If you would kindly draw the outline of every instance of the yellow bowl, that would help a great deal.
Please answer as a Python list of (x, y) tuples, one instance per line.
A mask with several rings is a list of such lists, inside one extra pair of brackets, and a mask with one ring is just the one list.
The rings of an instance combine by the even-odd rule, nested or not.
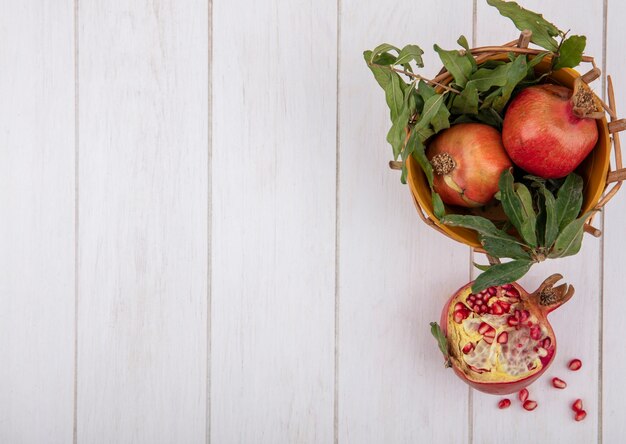
[[(607, 175), (609, 168), (611, 148), (611, 142), (606, 118), (597, 121), (599, 137), (596, 146), (576, 170), (576, 173), (582, 176), (584, 181), (583, 193), (584, 197), (581, 214), (595, 207), (599, 201), (606, 186)], [(407, 160), (407, 166), (408, 174), (407, 181), (414, 200), (439, 230), (452, 239), (472, 247), (481, 247), (476, 231), (458, 227), (450, 227), (440, 222), (433, 211), (431, 191), (426, 178), (418, 163), (410, 155)], [(573, 89), (575, 79), (581, 75), (573, 69), (562, 69), (550, 75), (550, 81)], [(550, 62), (546, 57), (534, 68), (539, 75), (549, 70)], [(507, 60), (507, 54), (498, 54), (488, 59), (492, 60)], [(446, 213), (455, 213), (455, 207), (446, 206)]]

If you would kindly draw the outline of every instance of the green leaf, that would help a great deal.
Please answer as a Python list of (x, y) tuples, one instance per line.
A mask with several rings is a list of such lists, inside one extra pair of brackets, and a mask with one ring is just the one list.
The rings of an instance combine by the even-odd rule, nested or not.
[(550, 191), (545, 186), (541, 189), (543, 196), (544, 200), (543, 200), (545, 212), (545, 222), (544, 241), (543, 243), (545, 247), (550, 248), (556, 239), (559, 229), (556, 211), (556, 200)]
[(502, 94), (493, 103), (493, 108), (500, 113), (504, 108), (510, 99), (514, 88), (526, 77), (528, 70), (525, 55), (519, 55), (513, 62), (507, 65), (509, 69), (506, 82), (502, 89)]
[(536, 55), (529, 60), (527, 64), (528, 69), (530, 70), (532, 69), (542, 61), (549, 53), (550, 52), (543, 52)]
[(363, 55), (366, 62), (368, 66), (372, 72), (378, 84), (384, 89), (386, 89), (387, 85), (391, 82), (391, 78), (394, 73), (388, 69), (383, 67), (372, 65), (370, 61), (372, 57), (372, 51), (364, 51)]
[(501, 130), (503, 122), (502, 117), (492, 108), (487, 108), (489, 109), (480, 110), (477, 116), (477, 120), (488, 125), (492, 126), (497, 129)]
[(487, 110), (492, 109), (494, 101), (500, 97), (502, 96), (503, 87), (499, 87), (497, 88), (496, 88), (485, 97), (480, 107), (481, 110)]
[(437, 94), (434, 88), (429, 85), (424, 81), (420, 80), (418, 83), (417, 91), (419, 95), (423, 98), (424, 101), (426, 101), (431, 97)]
[(556, 212), (559, 229), (561, 231), (580, 214), (583, 201), (583, 196), (582, 192), (583, 188), (583, 181), (581, 177), (574, 173), (569, 174), (557, 192), (556, 205)]
[(390, 82), (385, 89), (387, 103), (390, 109), (392, 122), (395, 122), (398, 117), (402, 111), (403, 101), (404, 103), (404, 97), (400, 84), (402, 81), (398, 75), (393, 75)]
[(446, 336), (443, 332), (439, 325), (435, 322), (430, 322), (431, 329), (431, 333), (436, 340), (437, 340), (438, 346), (444, 357), (446, 361), (446, 366), (449, 366), (449, 358), (450, 360), (448, 345), (448, 341)]
[(419, 46), (415, 45), (406, 45), (400, 52), (394, 64), (402, 65), (406, 69), (411, 70), (409, 63), (414, 60), (419, 68), (424, 66), (422, 58), (423, 52)]
[(581, 217), (572, 221), (560, 232), (548, 257), (553, 258), (559, 258), (574, 255), (578, 253), (581, 247), (584, 230), (584, 225), (587, 219), (594, 211), (589, 211), (581, 216)]
[(521, 199), (514, 189), (514, 180), (510, 170), (505, 170), (502, 174), (499, 181), (499, 187), (501, 195), (501, 201), (505, 213), (522, 238), (532, 246), (536, 246), (536, 234), (534, 230), (534, 222), (532, 233), (530, 230), (529, 224), (526, 220), (528, 216), (528, 207), (527, 209)]
[(559, 54), (554, 65), (554, 70), (565, 68), (574, 68), (579, 65), (583, 57), (583, 52), (587, 43), (587, 38), (583, 35), (573, 35), (564, 40), (559, 50)]
[(437, 111), (433, 116), (430, 122), (436, 134), (441, 131), (450, 127), (449, 116), (450, 118), (450, 113), (445, 105), (439, 107)]
[(472, 82), (469, 82), (461, 93), (460, 95), (456, 95), (453, 102), (451, 111), (456, 114), (478, 114), (478, 103), (479, 99), (478, 92), (475, 86)]
[(487, 0), (488, 4), (498, 9), (500, 14), (511, 19), (517, 28), (521, 31), (527, 29), (532, 32), (531, 41), (541, 47), (555, 52), (559, 46), (553, 37), (563, 34), (556, 26), (544, 19), (542, 15), (536, 13), (525, 9), (514, 2), (507, 2), (500, 0)]
[(383, 53), (384, 53), (391, 50), (395, 51), (399, 53), (400, 49), (393, 45), (385, 43), (382, 44), (377, 46), (373, 51), (369, 51), (370, 53), (369, 57), (365, 60), (370, 64), (374, 63), (375, 59)]
[(446, 69), (451, 73), (454, 78), (456, 84), (462, 87), (464, 87), (468, 80), (472, 72), (472, 64), (464, 55), (460, 55), (458, 50), (444, 50), (435, 44), (434, 47)]
[(423, 111), (418, 121), (415, 126), (416, 129), (427, 128), (433, 122), (433, 118), (438, 124), (441, 124), (440, 120), (441, 111), (442, 107), (445, 108), (444, 104), (444, 100), (445, 94), (435, 94), (426, 100), (424, 104)]
[(500, 65), (492, 69), (485, 68), (481, 68), (473, 74), (471, 75), (470, 82), (473, 83), (478, 91), (482, 92), (490, 90), (493, 86), (504, 86), (508, 80), (509, 71), (511, 63)]
[(498, 229), (490, 220), (479, 216), (465, 215), (457, 215), (452, 214), (444, 216), (440, 219), (442, 223), (451, 226), (457, 226), (475, 230), (481, 235), (486, 238), (488, 237), (496, 239), (520, 243), (516, 238), (503, 231)]
[(475, 262), (473, 262), (474, 267), (482, 271), (486, 271), (492, 266), (490, 265), (485, 265), (479, 264)]
[(529, 253), (522, 249), (522, 248), (516, 241), (504, 239), (497, 239), (490, 237), (481, 236), (479, 238), (481, 244), (490, 256), (500, 258), (523, 259), (531, 260)]
[(443, 202), (439, 194), (433, 191), (432, 193), (432, 197), (433, 211), (435, 216), (439, 219), (441, 219), (445, 214), (445, 207)]
[(404, 148), (406, 139), (406, 128), (411, 117), (415, 111), (416, 103), (416, 97), (413, 93), (414, 89), (414, 84), (412, 84), (411, 88), (407, 91), (404, 99), (401, 104), (399, 114), (395, 119), (387, 135), (387, 141), (392, 145), (394, 156), (394, 160), (398, 158)]
[(492, 286), (498, 286), (516, 281), (525, 275), (533, 264), (533, 262), (529, 260), (515, 260), (510, 262), (493, 265), (486, 271), (480, 275), (477, 278), (472, 286), (472, 293), (477, 293)]
[(416, 132), (412, 131), (407, 144), (413, 145), (414, 147), (411, 151), (413, 158), (417, 161), (425, 175), (429, 184), (432, 190), (433, 175), (433, 171), (432, 166), (426, 156), (425, 151), (425, 147), (422, 141)]
[(387, 66), (395, 64), (397, 57), (389, 53), (386, 52), (379, 55), (374, 59), (372, 63), (378, 65), (382, 65)]
[(536, 225), (536, 214), (533, 207), (533, 199), (527, 187), (519, 182), (514, 185), (515, 192), (517, 195), (522, 208), (522, 218), (521, 231), (520, 233), (529, 245), (535, 247), (537, 246)]
[(472, 66), (472, 72), (475, 72), (477, 70), (477, 66), (475, 58), (471, 54), (468, 42), (465, 36), (463, 35), (462, 35), (458, 38), (457, 43), (465, 49), (465, 56), (468, 60)]

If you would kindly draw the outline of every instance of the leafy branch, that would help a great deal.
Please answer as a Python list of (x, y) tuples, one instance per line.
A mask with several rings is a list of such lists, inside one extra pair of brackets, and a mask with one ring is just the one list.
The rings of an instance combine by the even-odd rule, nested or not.
[[(479, 234), (479, 241), (487, 253), (492, 257), (513, 259), (512, 261), (487, 267), (476, 280), (472, 288), (472, 292), (479, 292), (491, 286), (504, 284), (517, 280), (527, 273), (532, 265), (550, 258), (559, 258), (578, 254), (582, 243), (584, 224), (592, 212), (587, 212), (579, 216), (583, 201), (583, 179), (573, 172), (558, 186), (556, 195), (547, 187), (546, 180), (532, 176), (524, 176), (531, 185), (532, 192), (521, 182), (515, 183), (511, 171), (505, 170), (500, 179), (500, 198), (503, 209), (511, 224), (511, 229), (498, 228), (489, 220), (480, 216), (466, 215), (446, 215), (440, 220), (447, 225), (466, 228), (474, 230)], [(518, 235), (511, 234), (513, 230)]]

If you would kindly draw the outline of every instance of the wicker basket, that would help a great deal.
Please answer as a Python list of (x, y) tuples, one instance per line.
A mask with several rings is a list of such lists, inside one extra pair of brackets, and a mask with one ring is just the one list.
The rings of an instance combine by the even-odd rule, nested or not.
[[(610, 75), (607, 80), (609, 104), (602, 104), (610, 117), (609, 123), (605, 117), (597, 121), (599, 136), (595, 147), (576, 171), (584, 180), (582, 213), (594, 208), (600, 209), (612, 198), (619, 189), (622, 181), (626, 178), (626, 169), (622, 167), (621, 147), (618, 133), (626, 128), (626, 119), (617, 119), (613, 88)], [(484, 253), (478, 241), (477, 233), (472, 230), (459, 227), (452, 227), (442, 224), (433, 213), (431, 191), (425, 176), (418, 163), (410, 155), (407, 160), (408, 184), (419, 216), (428, 225), (451, 238), (472, 247), (476, 251)], [(478, 64), (490, 60), (508, 60), (507, 52), (527, 54), (532, 57), (542, 51), (527, 48), (531, 33), (524, 31), (519, 39), (501, 46), (474, 48), (470, 50)], [(574, 80), (582, 75), (572, 69), (562, 69), (550, 75), (550, 81), (573, 89)], [(584, 56), (582, 62), (592, 63), (592, 69), (581, 77), (587, 84), (600, 77), (601, 72), (596, 66), (592, 57)], [(443, 68), (434, 81), (446, 85), (451, 82), (452, 76)], [(535, 66), (535, 71), (540, 74), (549, 70), (551, 60), (547, 57)], [(602, 232), (592, 226), (593, 214), (585, 225), (585, 232), (600, 237)], [(615, 166), (611, 168), (611, 150), (612, 146), (614, 150)], [(390, 162), (391, 168), (396, 169), (400, 166), (398, 162)]]

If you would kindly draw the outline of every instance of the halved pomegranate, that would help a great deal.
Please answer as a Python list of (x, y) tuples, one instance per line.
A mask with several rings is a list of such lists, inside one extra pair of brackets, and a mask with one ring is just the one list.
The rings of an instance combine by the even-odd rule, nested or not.
[[(471, 292), (472, 283), (467, 284), (456, 292), (444, 306), (441, 317), (441, 326), (439, 342), (443, 352), (447, 348), (446, 366), (451, 366), (459, 377), (474, 388), (487, 393), (500, 395), (514, 393), (531, 384), (548, 368), (556, 354), (556, 337), (547, 317), (549, 313), (570, 299), (574, 293), (574, 288), (566, 284), (553, 287), (563, 276), (555, 274), (544, 281), (534, 293), (528, 294), (517, 282), (497, 287), (491, 287), (476, 295)], [(438, 327), (433, 323), (434, 330)]]

